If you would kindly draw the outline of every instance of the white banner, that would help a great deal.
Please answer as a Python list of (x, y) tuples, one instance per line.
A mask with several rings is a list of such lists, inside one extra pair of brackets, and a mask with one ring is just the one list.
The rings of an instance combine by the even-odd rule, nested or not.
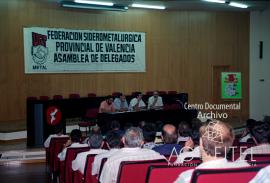
[(25, 69), (25, 73), (64, 73), (101, 72), (145, 72), (145, 33), (139, 32), (124, 32), (106, 31), (84, 30), (78, 30), (51, 28), (31, 27), (29, 28), (24, 28), (24, 49)]

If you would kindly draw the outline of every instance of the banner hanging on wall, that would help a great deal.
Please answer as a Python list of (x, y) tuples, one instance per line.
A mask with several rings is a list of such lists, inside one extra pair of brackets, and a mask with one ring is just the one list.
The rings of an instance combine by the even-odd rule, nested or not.
[(242, 97), (242, 88), (241, 73), (239, 72), (222, 72), (221, 75), (222, 99), (241, 99)]
[(106, 31), (84, 30), (78, 30), (54, 28), (31, 27), (29, 28), (24, 28), (24, 49), (25, 69), (25, 73), (65, 73), (110, 72), (145, 72), (145, 33), (139, 32), (124, 32)]

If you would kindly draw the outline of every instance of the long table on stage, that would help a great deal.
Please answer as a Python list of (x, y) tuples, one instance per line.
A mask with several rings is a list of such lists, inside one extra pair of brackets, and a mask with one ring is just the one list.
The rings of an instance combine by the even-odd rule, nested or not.
[[(50, 115), (56, 112), (58, 115), (60, 123), (63, 125), (65, 133), (66, 122), (76, 119), (80, 120), (84, 118), (86, 114), (88, 109), (93, 108), (99, 108), (100, 103), (107, 97), (101, 96), (99, 97), (90, 97), (74, 99), (48, 100), (27, 100), (27, 146), (32, 147), (42, 147), (44, 142), (48, 136), (54, 132), (55, 126), (50, 123)], [(122, 125), (125, 121), (136, 122), (132, 119), (140, 120), (144, 120), (144, 116), (147, 120), (154, 119), (158, 119), (157, 116), (159, 116), (160, 120), (171, 119), (170, 117), (169, 111), (165, 112), (159, 111), (143, 111), (139, 112), (129, 112), (124, 114), (119, 113), (111, 114), (103, 114), (99, 115), (99, 124), (105, 124), (101, 121), (109, 121), (109, 119), (118, 119)], [(172, 104), (179, 100), (183, 103), (188, 102), (188, 96), (185, 92), (180, 94), (170, 95), (161, 95), (163, 99), (164, 104)], [(147, 101), (149, 96), (144, 95), (142, 100)], [(132, 98), (132, 96), (126, 96), (128, 103)], [(165, 119), (162, 115), (168, 116)], [(174, 115), (179, 115), (176, 111)], [(124, 121), (124, 118), (129, 119)], [(178, 118), (181, 119), (186, 119), (184, 118)]]
[(125, 112), (105, 113), (99, 113), (98, 116), (98, 124), (101, 128), (103, 133), (106, 133), (110, 128), (111, 121), (115, 120), (119, 121), (120, 124), (122, 128), (127, 124), (125, 123), (130, 123), (134, 126), (138, 126), (138, 123), (141, 121), (151, 122), (156, 123), (157, 121), (161, 121), (164, 123), (169, 123), (174, 125), (177, 127), (179, 123), (179, 122), (184, 121), (190, 122), (192, 119), (197, 117), (197, 111), (195, 110), (190, 110), (180, 109), (178, 110), (154, 110), (132, 111)]

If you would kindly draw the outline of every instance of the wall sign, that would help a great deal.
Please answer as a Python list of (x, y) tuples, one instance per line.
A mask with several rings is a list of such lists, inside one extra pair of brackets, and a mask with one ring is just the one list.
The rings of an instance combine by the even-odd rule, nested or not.
[(124, 32), (106, 31), (84, 30), (63, 29), (53, 28), (31, 27), (29, 28), (24, 28), (24, 49), (25, 69), (25, 73), (71, 73), (94, 72), (145, 72), (145, 33), (139, 32)]
[(242, 97), (242, 88), (241, 73), (239, 72), (222, 72), (221, 75), (221, 79), (222, 99), (241, 99)]

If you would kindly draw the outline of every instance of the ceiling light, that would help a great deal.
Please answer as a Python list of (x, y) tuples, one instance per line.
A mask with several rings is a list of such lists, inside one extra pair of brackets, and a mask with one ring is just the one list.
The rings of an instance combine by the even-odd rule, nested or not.
[(230, 6), (241, 8), (248, 8), (248, 5), (240, 3), (234, 2), (230, 2), (229, 5)]
[(216, 3), (223, 3), (223, 4), (227, 1), (223, 0), (202, 0), (204, 1)]
[(108, 2), (96, 1), (82, 0), (74, 0), (75, 3), (89, 4), (98, 5), (108, 6), (112, 6), (115, 5), (111, 2)]
[(140, 4), (134, 3), (131, 5), (131, 7), (140, 8), (157, 9), (164, 9), (167, 7), (163, 6), (151, 5)]
[(61, 5), (62, 7), (73, 8), (86, 9), (101, 10), (118, 11), (126, 11), (128, 10), (128, 6), (116, 5), (111, 6), (105, 5), (90, 4), (78, 3), (70, 1), (61, 1)]

